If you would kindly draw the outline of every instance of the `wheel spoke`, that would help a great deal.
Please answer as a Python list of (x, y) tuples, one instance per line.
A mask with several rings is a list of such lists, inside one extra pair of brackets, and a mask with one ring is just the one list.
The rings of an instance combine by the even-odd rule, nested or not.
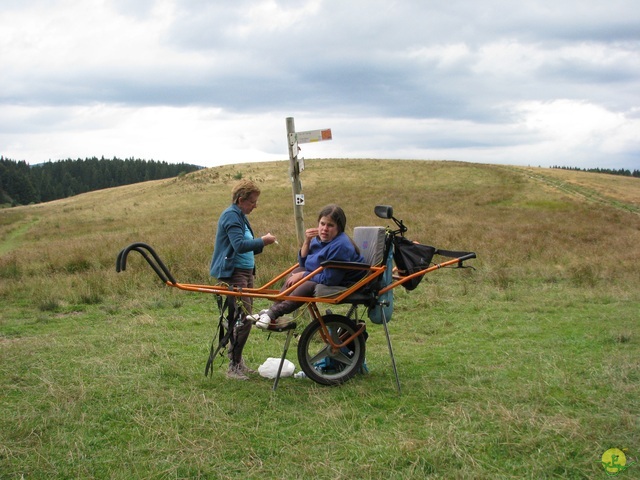
[(354, 363), (354, 359), (346, 355), (341, 351), (338, 351), (336, 355), (332, 357), (335, 360), (342, 363), (343, 364), (349, 366), (353, 364)]
[(345, 333), (342, 329), (330, 329), (330, 335), (332, 340), (335, 344), (339, 344), (343, 342), (341, 338)]
[(330, 348), (331, 347), (327, 345), (319, 351), (316, 354), (309, 358), (309, 363), (314, 364), (319, 362), (329, 356)]

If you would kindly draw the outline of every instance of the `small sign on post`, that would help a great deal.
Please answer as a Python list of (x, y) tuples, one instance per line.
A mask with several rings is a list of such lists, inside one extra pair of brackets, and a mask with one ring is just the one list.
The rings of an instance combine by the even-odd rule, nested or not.
[(303, 216), (304, 196), (299, 176), (300, 172), (304, 169), (304, 161), (299, 161), (297, 157), (299, 150), (298, 144), (332, 140), (332, 134), (331, 129), (325, 129), (299, 132), (295, 132), (294, 119), (290, 117), (286, 119), (288, 139), (288, 146), (290, 161), (290, 165), (289, 172), (291, 177), (294, 202), (294, 215), (299, 246), (303, 244), (304, 238), (304, 227)]
[(310, 143), (328, 140), (332, 140), (332, 134), (331, 129), (323, 129), (321, 130), (316, 130), (299, 132), (295, 132), (289, 133), (289, 141), (292, 146), (296, 143), (300, 144), (305, 143)]

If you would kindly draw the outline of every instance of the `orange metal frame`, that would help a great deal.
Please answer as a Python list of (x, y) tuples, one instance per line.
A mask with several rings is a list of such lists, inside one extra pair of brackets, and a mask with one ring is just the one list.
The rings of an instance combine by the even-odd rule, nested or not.
[[(205, 285), (180, 283), (176, 281), (151, 247), (143, 243), (135, 243), (122, 250), (118, 256), (116, 266), (118, 272), (126, 269), (126, 260), (128, 253), (132, 250), (138, 251), (150, 265), (165, 284), (182, 290), (236, 297), (242, 297), (261, 298), (276, 302), (288, 300), (305, 303), (313, 319), (317, 320), (321, 327), (321, 335), (324, 341), (332, 347), (335, 351), (347, 345), (364, 332), (365, 323), (347, 339), (340, 339), (340, 343), (336, 343), (331, 336), (318, 307), (317, 303), (336, 304), (344, 303), (363, 304), (362, 299), (349, 301), (350, 296), (382, 275), (386, 270), (386, 265), (376, 266), (369, 266), (364, 264), (344, 262), (327, 262), (282, 291), (273, 286), (295, 270), (298, 265), (294, 264), (262, 286), (257, 288), (242, 288), (225, 285)], [(321, 272), (326, 268), (334, 268), (364, 270), (368, 273), (355, 284), (332, 296), (306, 297), (292, 295), (293, 291), (299, 286), (308, 281), (315, 275)], [(392, 282), (377, 292), (379, 296), (412, 279), (441, 268), (457, 264), (461, 265), (465, 259), (475, 258), (475, 253), (469, 253), (429, 267), (407, 276), (394, 276)]]
[[(324, 270), (323, 266), (319, 267), (285, 290), (281, 291), (271, 287), (291, 273), (299, 264), (293, 265), (259, 288), (242, 288), (220, 285), (206, 285), (175, 283), (166, 280), (167, 285), (188, 291), (217, 294), (238, 297), (250, 297), (267, 299), (273, 301), (280, 301), (289, 300), (313, 304), (318, 303), (336, 304), (343, 303), (345, 299), (384, 273), (386, 266), (365, 266), (357, 267), (352, 264), (345, 266), (332, 263), (330, 268), (340, 268), (364, 270), (369, 270), (369, 274), (359, 281), (338, 294), (330, 297), (303, 297), (290, 295), (296, 288)], [(460, 258), (456, 258), (435, 265), (407, 276), (395, 277), (393, 282), (379, 291), (380, 295), (385, 293), (410, 280), (441, 268), (454, 265), (460, 262)]]
[[(294, 284), (282, 291), (271, 288), (279, 281), (283, 279), (299, 265), (294, 264), (262, 286), (257, 288), (242, 288), (220, 285), (203, 285), (166, 282), (167, 285), (178, 288), (182, 290), (223, 295), (237, 297), (247, 297), (267, 299), (273, 301), (281, 301), (288, 300), (306, 303), (311, 316), (321, 324), (320, 334), (322, 338), (331, 348), (334, 353), (349, 344), (365, 331), (365, 323), (361, 324), (358, 330), (338, 344), (334, 341), (325, 323), (317, 305), (319, 303), (335, 304), (348, 303), (348, 297), (383, 274), (387, 266), (355, 266), (351, 264), (344, 266), (336, 264), (331, 264), (331, 268), (344, 268), (370, 271), (363, 279), (334, 296), (328, 297), (299, 297), (291, 294), (297, 287), (309, 280), (315, 275), (323, 271), (325, 267), (321, 266), (304, 277)], [(378, 292), (382, 294), (414, 278), (438, 269), (458, 263), (461, 259), (457, 258), (430, 267), (407, 276), (399, 277), (394, 277), (394, 281)]]

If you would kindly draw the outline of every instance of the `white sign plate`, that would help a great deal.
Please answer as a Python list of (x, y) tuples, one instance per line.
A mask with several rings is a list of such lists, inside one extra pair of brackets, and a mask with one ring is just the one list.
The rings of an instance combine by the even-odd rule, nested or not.
[(317, 130), (300, 132), (290, 133), (290, 144), (293, 145), (296, 141), (298, 144), (305, 143), (309, 143), (323, 141), (328, 140), (332, 140), (332, 134), (331, 129), (320, 129), (322, 130)]
[(296, 194), (295, 197), (295, 204), (299, 206), (304, 205), (305, 203), (304, 198), (304, 194)]

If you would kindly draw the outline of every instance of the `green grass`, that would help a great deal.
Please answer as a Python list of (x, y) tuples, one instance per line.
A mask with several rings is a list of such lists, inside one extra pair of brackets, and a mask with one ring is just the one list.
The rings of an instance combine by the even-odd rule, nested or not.
[[(533, 310), (522, 309), (522, 301), (497, 300), (488, 308), (473, 301), (461, 304), (446, 302), (421, 310), (421, 316), (401, 314), (390, 323), (403, 393), (397, 396), (382, 328), (370, 325), (367, 362), (371, 372), (339, 388), (323, 388), (307, 380), (283, 378), (275, 394), (266, 378), (244, 383), (226, 381), (221, 358), (211, 378), (204, 378), (203, 371), (213, 327), (210, 302), (189, 293), (179, 308), (157, 301), (110, 313), (96, 306), (40, 315), (30, 320), (6, 319), (2, 343), (3, 415), (1, 422), (3, 476), (33, 478), (196, 478), (425, 478), (592, 478), (600, 473), (599, 458), (610, 446), (633, 447), (638, 437), (638, 347), (637, 302), (616, 301), (598, 296), (586, 299), (576, 290), (569, 299), (566, 295), (539, 300)], [(254, 365), (281, 352), (282, 337), (253, 332), (246, 357)]]
[[(374, 203), (390, 203), (411, 229), (407, 236), (444, 248), (476, 249), (475, 270), (440, 270), (429, 275), (413, 293), (398, 287), (390, 329), (402, 388), (398, 396), (382, 326), (368, 323), (367, 362), (370, 372), (339, 387), (322, 387), (306, 379), (284, 378), (273, 393), (271, 381), (257, 376), (248, 382), (226, 381), (224, 358), (218, 358), (211, 379), (203, 375), (214, 326), (214, 300), (210, 296), (164, 287), (141, 259), (132, 255), (126, 272), (115, 274), (116, 251), (132, 241), (147, 241), (155, 247), (180, 281), (206, 282), (214, 219), (227, 201), (234, 176), (261, 178), (265, 185), (259, 208), (251, 216), (257, 231), (274, 230), (282, 244), (258, 257), (261, 280), (289, 264), (295, 253), (287, 180), (283, 163), (214, 168), (173, 181), (155, 182), (87, 195), (50, 204), (1, 211), (0, 228), (12, 229), (33, 214), (41, 220), (0, 258), (0, 479), (106, 478), (316, 478), (320, 479), (527, 478), (606, 478), (599, 459), (608, 448), (626, 448), (629, 461), (637, 459), (640, 448), (640, 350), (638, 248), (640, 220), (632, 213), (546, 189), (513, 169), (446, 162), (313, 162), (301, 179), (310, 203), (306, 220), (313, 222), (313, 209), (329, 201), (320, 180), (332, 170), (341, 180), (337, 196), (349, 214), (349, 226), (378, 223), (371, 213)], [(270, 356), (280, 356), (285, 336), (253, 331), (246, 348), (247, 363), (255, 367)], [(365, 177), (370, 178), (365, 201), (353, 193)], [(618, 478), (637, 478), (640, 466), (634, 464)], [(295, 340), (287, 357), (297, 364)], [(390, 170), (401, 185), (388, 185)]]
[(13, 228), (8, 231), (0, 243), (0, 256), (7, 254), (9, 252), (18, 246), (21, 242), (21, 238), (28, 233), (33, 224), (37, 222), (37, 219), (31, 220), (27, 223), (15, 225), (10, 224)]

